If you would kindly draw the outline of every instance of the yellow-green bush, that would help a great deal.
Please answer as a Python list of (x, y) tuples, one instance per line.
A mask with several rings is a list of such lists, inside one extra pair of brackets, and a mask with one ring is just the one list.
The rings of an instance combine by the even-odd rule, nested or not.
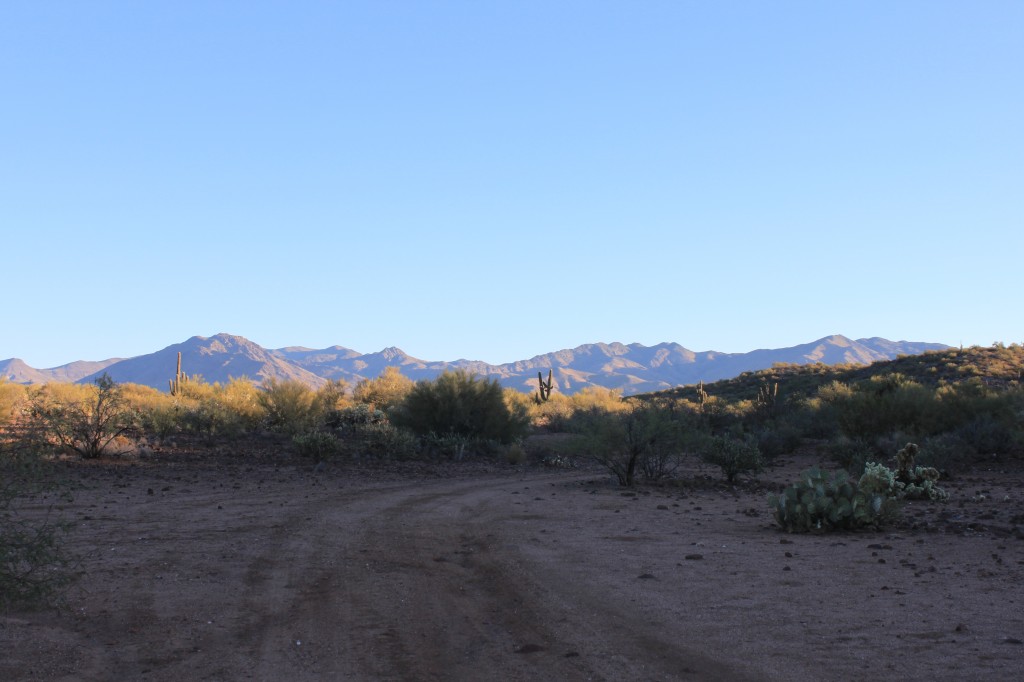
[(310, 386), (297, 380), (280, 380), (270, 379), (264, 383), (263, 388), (259, 395), (259, 401), (265, 412), (265, 423), (272, 430), (288, 434), (299, 434), (311, 428), (316, 419), (315, 406), (316, 394)]
[(401, 374), (399, 368), (389, 365), (378, 377), (361, 381), (356, 386), (353, 392), (353, 398), (355, 402), (371, 405), (380, 410), (387, 411), (401, 404), (412, 390), (415, 384), (412, 380)]
[(8, 382), (5, 378), (0, 377), (0, 428), (13, 422), (20, 414), (27, 404), (27, 390), (25, 386)]

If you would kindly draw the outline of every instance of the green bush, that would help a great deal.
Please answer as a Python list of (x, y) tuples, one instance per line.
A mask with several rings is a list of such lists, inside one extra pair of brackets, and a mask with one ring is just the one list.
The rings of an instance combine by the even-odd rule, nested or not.
[(310, 458), (318, 462), (333, 458), (342, 450), (341, 445), (336, 437), (331, 434), (318, 430), (312, 430), (301, 434), (296, 434), (292, 439), (293, 446), (299, 455)]
[(836, 398), (832, 403), (837, 412), (838, 422), (843, 433), (849, 437), (870, 439), (890, 434), (895, 431), (906, 431), (912, 433), (928, 432), (930, 425), (936, 423), (939, 408), (933, 391), (897, 373), (873, 377), (846, 396)]
[(528, 422), (527, 415), (513, 413), (506, 402), (502, 388), (496, 380), (483, 380), (463, 371), (445, 371), (432, 381), (419, 381), (406, 397), (399, 410), (394, 410), (393, 419), (397, 425), (406, 427), (419, 436), (435, 435), (445, 438), (460, 438), (469, 441), (495, 441), (501, 443), (509, 443), (524, 435)]
[(397, 459), (402, 460), (414, 458), (418, 453), (418, 442), (415, 436), (406, 430), (398, 428), (389, 422), (368, 423), (356, 426), (351, 433), (352, 440), (360, 446), (361, 453), (380, 459)]
[(756, 441), (750, 437), (742, 439), (729, 436), (715, 436), (707, 439), (700, 450), (701, 459), (706, 463), (718, 466), (729, 483), (734, 482), (739, 475), (745, 473), (758, 473), (763, 470), (764, 463)]
[(633, 486), (638, 475), (659, 478), (671, 474), (682, 451), (682, 435), (677, 415), (661, 406), (628, 401), (608, 410), (606, 405), (598, 405), (577, 411), (570, 421), (570, 430), (576, 435), (574, 448), (577, 453), (599, 463), (615, 475), (621, 486)]

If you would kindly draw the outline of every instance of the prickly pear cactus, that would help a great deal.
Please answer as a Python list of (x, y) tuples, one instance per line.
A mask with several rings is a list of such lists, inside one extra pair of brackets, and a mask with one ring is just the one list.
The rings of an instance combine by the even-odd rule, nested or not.
[(875, 492), (861, 490), (857, 482), (851, 480), (843, 469), (831, 474), (815, 468), (803, 472), (797, 482), (783, 490), (782, 494), (769, 496), (769, 503), (777, 523), (788, 532), (804, 532), (879, 527), (886, 513), (886, 496)]

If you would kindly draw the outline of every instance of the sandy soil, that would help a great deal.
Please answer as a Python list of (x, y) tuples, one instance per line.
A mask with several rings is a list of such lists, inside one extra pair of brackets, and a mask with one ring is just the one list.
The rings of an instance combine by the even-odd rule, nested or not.
[(945, 484), (953, 499), (944, 505), (913, 503), (900, 526), (877, 534), (786, 535), (773, 527), (765, 495), (813, 461), (790, 458), (752, 484), (730, 487), (712, 480), (710, 470), (690, 470), (686, 485), (622, 491), (598, 470), (557, 471), (492, 465), (378, 467), (334, 466), (321, 470), (289, 457), (248, 459), (237, 454), (213, 457), (155, 455), (135, 462), (69, 463), (68, 474), (83, 486), (63, 512), (77, 523), (70, 542), (86, 558), (66, 611), (0, 613), (0, 680), (1007, 680), (1024, 678), (1024, 466), (983, 465)]

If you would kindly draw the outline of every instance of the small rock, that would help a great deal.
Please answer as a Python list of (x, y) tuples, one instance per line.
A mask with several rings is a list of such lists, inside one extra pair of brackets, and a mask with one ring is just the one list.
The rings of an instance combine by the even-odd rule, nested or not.
[(1024, 643), (1021, 639), (1009, 637), (1005, 637), (1002, 642), (1005, 644), (1020, 645), (1024, 644)]
[(704, 556), (701, 554), (689, 554), (684, 557), (686, 561), (687, 560), (703, 560)]
[(514, 653), (521, 654), (527, 654), (545, 651), (545, 648), (539, 645), (535, 644), (526, 644), (521, 646), (514, 650)]

